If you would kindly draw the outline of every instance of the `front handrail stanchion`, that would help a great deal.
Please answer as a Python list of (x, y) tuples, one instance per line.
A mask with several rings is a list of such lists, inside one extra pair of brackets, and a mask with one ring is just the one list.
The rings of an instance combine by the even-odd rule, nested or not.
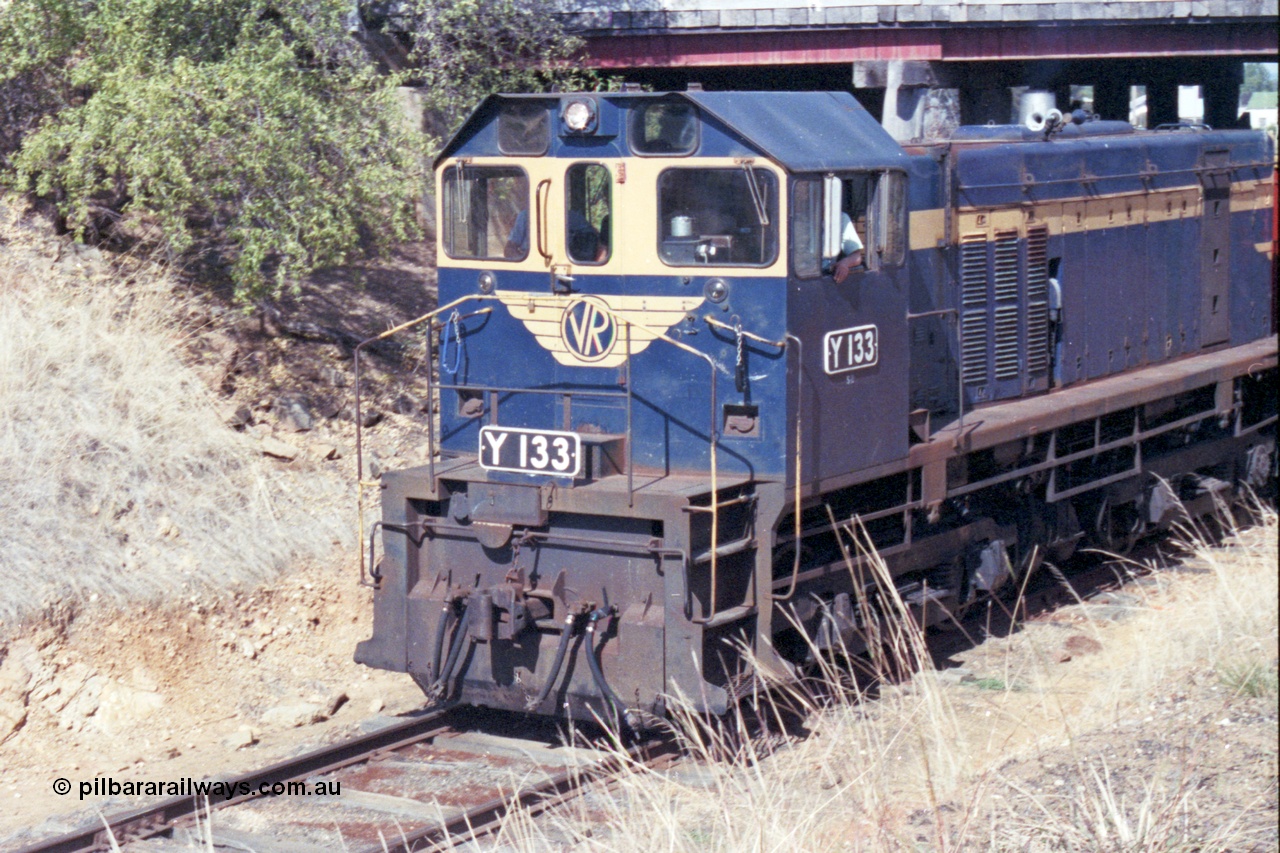
[(802, 412), (801, 399), (803, 384), (803, 352), (801, 339), (788, 332), (786, 335), (787, 341), (795, 341), (797, 353), (796, 417), (795, 426), (796, 433), (794, 507), (794, 550), (793, 565), (789, 587), (785, 595), (776, 595), (770, 588), (770, 599), (775, 600), (786, 600), (793, 596), (796, 590), (801, 559), (801, 500), (802, 488), (801, 484), (802, 456)]
[[(601, 311), (625, 327), (626, 341), (625, 373), (627, 468), (629, 506), (634, 502), (634, 467), (632, 407), (634, 392), (631, 369), (632, 345), (632, 328), (638, 328), (655, 340), (660, 340), (706, 361), (710, 371), (710, 414), (708, 434), (709, 446), (711, 528), (709, 618), (718, 611), (718, 557), (719, 511), (717, 400), (717, 364), (712, 356), (667, 335), (663, 329), (657, 329), (621, 316), (606, 307), (600, 307)], [(361, 355), (366, 346), (417, 326), (465, 302), (496, 300), (497, 296), (473, 294), (452, 301), (428, 313), (361, 342), (355, 347), (356, 451), (358, 474), (357, 505), (360, 542), (364, 540), (364, 489), (379, 484), (363, 478)], [(432, 417), (428, 438), (429, 474), (434, 483), (435, 425), (433, 407), (435, 388), (428, 369), (427, 382), (428, 415)], [(787, 343), (772, 341), (744, 331), (745, 336), (762, 343), (785, 349)], [(429, 365), (434, 361), (434, 343), (428, 339), (427, 354)], [(361, 578), (366, 574), (364, 550), (359, 548)], [(716, 327), (730, 328), (711, 317), (706, 317), (707, 322)], [(797, 508), (799, 504), (799, 469), (797, 463)], [(799, 458), (799, 435), (797, 431), (797, 462)], [(788, 339), (799, 341), (788, 333)]]
[(633, 395), (631, 364), (631, 325), (628, 321), (625, 326), (626, 334), (626, 355), (625, 368), (626, 392), (626, 428), (625, 432), (626, 452), (628, 507), (634, 507), (634, 491), (633, 470), (634, 466), (633, 445), (632, 403)]
[[(358, 542), (363, 543), (365, 539), (364, 493), (366, 488), (379, 485), (375, 482), (365, 480), (364, 473), (362, 440), (363, 436), (361, 365), (360, 357), (365, 347), (417, 326), (462, 303), (474, 300), (483, 301), (495, 300), (496, 296), (473, 294), (452, 301), (412, 320), (408, 321), (358, 343), (354, 349), (354, 365), (357, 483)], [(366, 574), (365, 555), (362, 547), (358, 547), (360, 566), (360, 575), (362, 583)], [(429, 427), (429, 452), (434, 460), (434, 422)], [(428, 377), (428, 400), (430, 400), (431, 383), (429, 362)], [(429, 357), (432, 349), (428, 346)]]
[(711, 491), (710, 593), (709, 599), (710, 608), (707, 618), (713, 618), (718, 611), (717, 604), (718, 597), (717, 588), (718, 514), (717, 452), (718, 436), (717, 422), (716, 366), (714, 360), (708, 356), (711, 372), (710, 390), (711, 420), (709, 434), (710, 447), (709, 448)]

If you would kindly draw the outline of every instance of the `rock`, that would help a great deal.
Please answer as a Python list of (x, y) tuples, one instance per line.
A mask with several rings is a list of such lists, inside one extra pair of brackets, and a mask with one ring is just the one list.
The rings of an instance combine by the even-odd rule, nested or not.
[(321, 461), (333, 460), (341, 458), (335, 445), (320, 442), (309, 444), (308, 451), (313, 457)]
[(106, 680), (102, 686), (98, 706), (93, 718), (93, 726), (108, 736), (114, 736), (130, 729), (140, 720), (149, 716), (164, 705), (163, 697), (158, 693), (129, 686), (114, 680)]
[(158, 692), (158, 684), (154, 678), (142, 666), (138, 665), (133, 667), (131, 674), (131, 680), (132, 686), (144, 691), (153, 692)]
[(57, 679), (55, 679), (49, 692), (46, 708), (51, 714), (59, 714), (78, 693), (93, 673), (89, 667), (81, 663), (75, 663), (66, 668)]
[(423, 408), (423, 404), (411, 395), (402, 392), (395, 400), (393, 404), (393, 411), (402, 415), (411, 415), (416, 413)]
[(340, 691), (331, 695), (327, 700), (324, 711), (327, 718), (332, 716), (345, 704), (349, 701), (349, 696), (344, 692)]
[(1059, 652), (1055, 660), (1059, 663), (1064, 663), (1072, 661), (1072, 654), (1064, 649)]
[(254, 425), (254, 420), (252, 410), (248, 405), (240, 405), (233, 410), (226, 418), (227, 425), (237, 429), (241, 429)]
[(377, 697), (370, 701), (368, 708), (370, 714), (377, 714), (382, 711), (385, 706), (384, 700), (380, 697)]
[(333, 367), (327, 367), (322, 369), (321, 374), (321, 378), (326, 382), (334, 387), (339, 388), (347, 387), (347, 378), (345, 373), (340, 369)]
[(383, 420), (383, 414), (375, 410), (369, 409), (363, 412), (361, 416), (361, 426), (366, 429), (375, 426)]
[(351, 420), (352, 418), (349, 406), (341, 400), (335, 399), (326, 399), (321, 402), (317, 408), (317, 412), (326, 419), (331, 420), (339, 418), (346, 420)]
[(297, 394), (286, 394), (280, 396), (275, 402), (276, 413), (282, 424), (298, 432), (310, 431), (314, 425), (314, 418), (310, 410), (310, 404), (304, 396)]
[(105, 677), (95, 674), (89, 676), (71, 697), (59, 716), (59, 724), (64, 730), (79, 731), (84, 727), (86, 721), (98, 710), (102, 693), (107, 681)]
[(271, 435), (265, 435), (261, 441), (262, 454), (287, 461), (292, 461), (298, 456), (299, 452), (297, 448)]
[(374, 452), (366, 452), (363, 456), (364, 469), (362, 473), (363, 478), (367, 480), (374, 480), (381, 477), (385, 469), (379, 457)]
[(25, 722), (32, 678), (19, 647), (15, 646), (10, 648), (0, 667), (0, 744), (12, 736)]
[(304, 702), (297, 702), (271, 708), (262, 715), (261, 720), (264, 725), (283, 728), (299, 727), (320, 722), (326, 718), (323, 708), (319, 704)]
[(954, 685), (975, 682), (977, 679), (972, 671), (964, 668), (957, 667), (953, 668), (938, 670), (936, 674), (938, 682), (943, 684)]
[(25, 697), (20, 701), (9, 696), (0, 696), (0, 744), (4, 743), (18, 731), (26, 721), (27, 715), (27, 709)]
[(20, 694), (24, 700), (30, 689), (36, 672), (42, 668), (43, 662), (36, 647), (28, 642), (18, 642), (9, 647), (0, 665), (0, 696), (12, 696)]
[(154, 536), (158, 539), (170, 539), (175, 538), (179, 535), (180, 531), (169, 516), (163, 514), (157, 522), (156, 528)]
[(258, 742), (258, 736), (256, 731), (251, 727), (246, 725), (238, 728), (237, 731), (223, 739), (222, 743), (225, 748), (232, 749), (240, 749), (252, 746)]
[(257, 656), (257, 649), (252, 641), (246, 638), (241, 638), (238, 643), (238, 649), (245, 657), (252, 660)]
[(1064, 640), (1064, 647), (1067, 652), (1075, 656), (1094, 654), (1102, 651), (1103, 647), (1101, 643), (1094, 639), (1083, 634), (1075, 634)]

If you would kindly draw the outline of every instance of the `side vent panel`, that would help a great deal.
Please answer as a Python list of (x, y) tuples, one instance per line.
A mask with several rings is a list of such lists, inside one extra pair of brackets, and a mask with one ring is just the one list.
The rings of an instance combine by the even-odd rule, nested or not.
[(961, 369), (962, 380), (965, 384), (982, 385), (988, 381), (987, 350), (988, 346), (987, 241), (984, 232), (962, 235), (960, 248), (961, 300), (961, 334), (962, 338)]
[(993, 272), (995, 301), (995, 376), (997, 380), (1016, 380), (1019, 375), (1019, 285), (1020, 281), (1018, 265), (1019, 251), (1017, 230), (1002, 230), (995, 233)]
[(1039, 225), (1027, 229), (1027, 369), (1031, 377), (1047, 376), (1049, 365), (1048, 287), (1047, 226)]

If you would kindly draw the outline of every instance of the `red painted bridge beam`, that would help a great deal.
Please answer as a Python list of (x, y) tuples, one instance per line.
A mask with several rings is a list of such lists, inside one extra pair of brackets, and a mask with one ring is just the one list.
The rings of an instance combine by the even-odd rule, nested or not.
[(731, 66), (844, 63), (859, 60), (1014, 60), (1132, 58), (1274, 55), (1277, 45), (1274, 24), (1248, 23), (1071, 25), (1062, 23), (1031, 27), (988, 27), (971, 25), (920, 28), (812, 29), (791, 31), (588, 36), (586, 40), (587, 65), (603, 69), (650, 67)]

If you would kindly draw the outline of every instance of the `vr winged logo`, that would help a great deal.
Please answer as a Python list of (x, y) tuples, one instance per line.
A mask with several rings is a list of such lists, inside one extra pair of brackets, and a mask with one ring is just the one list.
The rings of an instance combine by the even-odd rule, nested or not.
[(550, 352), (559, 364), (578, 367), (615, 367), (625, 363), (628, 351), (633, 355), (641, 353), (660, 335), (665, 333), (704, 301), (703, 296), (689, 297), (609, 295), (586, 295), (558, 296), (499, 290), (494, 294), (534, 337), (538, 344)]

